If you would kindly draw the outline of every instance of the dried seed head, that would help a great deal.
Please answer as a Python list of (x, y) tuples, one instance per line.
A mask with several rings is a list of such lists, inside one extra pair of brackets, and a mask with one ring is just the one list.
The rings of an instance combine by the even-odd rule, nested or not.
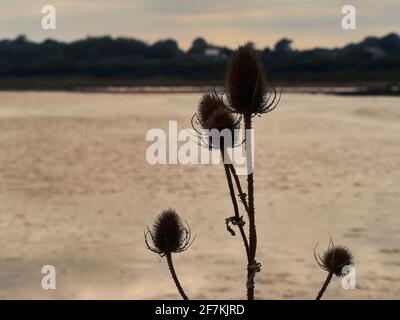
[[(209, 146), (213, 148), (220, 148), (224, 149), (230, 147), (235, 147), (237, 138), (237, 133), (234, 129), (238, 129), (240, 124), (240, 120), (235, 120), (234, 115), (225, 108), (220, 107), (211, 114), (208, 120), (208, 126), (211, 130), (209, 136)], [(213, 128), (217, 130), (217, 132), (213, 132)]]
[[(191, 232), (190, 227), (186, 228), (183, 224), (179, 216), (174, 209), (166, 209), (156, 219), (150, 232), (149, 228), (145, 235), (145, 241), (148, 248), (152, 251), (162, 256), (173, 253), (178, 253), (184, 251), (190, 246), (194, 239), (191, 241)], [(149, 245), (147, 238), (148, 233), (149, 233), (154, 246)]]
[(322, 257), (317, 258), (314, 251), (315, 258), (320, 267), (326, 271), (334, 274), (338, 277), (342, 277), (346, 275), (343, 271), (343, 267), (348, 266), (354, 266), (354, 258), (350, 250), (346, 247), (340, 245), (336, 246), (331, 242), (330, 246), (324, 253)]
[(226, 129), (233, 131), (234, 129), (238, 129), (239, 125), (232, 114), (226, 108), (220, 107), (211, 113), (208, 119), (207, 123), (208, 129), (216, 129), (219, 131)]
[(208, 125), (208, 120), (211, 114), (216, 110), (222, 107), (223, 107), (223, 102), (220, 100), (214, 95), (210, 93), (205, 93), (200, 100), (198, 108), (197, 117), (203, 129), (210, 129)]
[(263, 113), (262, 111), (265, 106), (265, 95), (267, 87), (266, 84), (266, 78), (264, 68), (255, 50), (250, 47), (239, 47), (232, 55), (228, 65), (225, 82), (229, 104), (229, 107), (237, 113), (246, 114), (252, 114)]
[(234, 129), (239, 129), (240, 125), (240, 117), (236, 117), (226, 106), (222, 98), (216, 93), (205, 93), (202, 97), (200, 101), (197, 114), (197, 122), (201, 125), (202, 129), (208, 130), (208, 133), (199, 132), (192, 123), (193, 128), (197, 131), (200, 137), (208, 139), (207, 146), (211, 148), (223, 148), (235, 146), (237, 138), (237, 133)]

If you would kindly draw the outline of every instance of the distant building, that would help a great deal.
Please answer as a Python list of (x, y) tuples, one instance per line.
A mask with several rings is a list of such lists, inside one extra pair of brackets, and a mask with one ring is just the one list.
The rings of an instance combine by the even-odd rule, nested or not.
[(216, 58), (223, 59), (227, 58), (227, 55), (220, 49), (219, 48), (210, 46), (211, 47), (207, 47), (204, 52), (204, 56), (212, 58)]
[(204, 52), (205, 57), (206, 56), (213, 57), (218, 57), (220, 55), (220, 51), (216, 48), (209, 47), (211, 48), (206, 48)]
[(224, 51), (222, 48), (209, 44), (202, 38), (198, 38), (193, 41), (192, 47), (191, 47), (188, 52), (190, 55), (200, 57), (204, 57), (216, 59), (224, 59), (228, 58), (228, 56)]

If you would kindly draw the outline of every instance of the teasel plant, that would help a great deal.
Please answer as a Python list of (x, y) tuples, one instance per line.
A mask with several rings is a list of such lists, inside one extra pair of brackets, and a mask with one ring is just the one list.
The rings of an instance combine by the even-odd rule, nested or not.
[(316, 254), (315, 250), (318, 244), (314, 247), (314, 257), (318, 265), (324, 270), (328, 273), (326, 279), (317, 295), (316, 300), (320, 300), (328, 287), (334, 275), (339, 278), (346, 276), (346, 272), (345, 267), (350, 267), (354, 266), (354, 258), (352, 252), (347, 247), (340, 245), (335, 245), (331, 236), (328, 248), (323, 254), (322, 256)]
[[(254, 145), (252, 131), (252, 121), (255, 116), (261, 116), (271, 111), (278, 105), (281, 95), (276, 89), (267, 85), (265, 70), (257, 52), (248, 45), (237, 49), (229, 60), (225, 80), (225, 88), (221, 93), (214, 89), (212, 93), (205, 94), (200, 101), (195, 123), (207, 130), (229, 130), (233, 131), (239, 128), (242, 121), (245, 132), (245, 141), (237, 141), (233, 138), (232, 148), (245, 142), (247, 167), (247, 193), (244, 193), (234, 166), (227, 157), (226, 149), (221, 149), (228, 184), (235, 215), (226, 219), (226, 226), (231, 235), (236, 235), (230, 224), (238, 227), (246, 250), (247, 260), (247, 299), (254, 300), (255, 274), (260, 271), (261, 266), (256, 259), (257, 240), (254, 199), (254, 162), (253, 155)], [(242, 203), (247, 214), (249, 226), (248, 236), (244, 230), (245, 222), (239, 212), (232, 177), (236, 185), (239, 198)], [(215, 117), (218, 117), (221, 121), (215, 121)], [(208, 139), (212, 141), (212, 136)]]
[[(233, 227), (238, 228), (245, 249), (247, 265), (246, 290), (248, 300), (254, 300), (255, 284), (255, 274), (261, 271), (261, 264), (256, 260), (257, 244), (257, 236), (254, 197), (255, 196), (253, 154), (254, 147), (252, 122), (255, 116), (263, 116), (276, 108), (281, 98), (281, 92), (268, 85), (264, 67), (256, 51), (248, 45), (237, 49), (229, 60), (225, 80), (225, 88), (221, 91), (213, 89), (203, 95), (200, 100), (197, 109), (191, 120), (200, 144), (212, 150), (220, 151), (223, 162), (225, 174), (234, 214), (225, 219), (226, 229), (233, 236), (237, 235)], [(156, 220), (152, 230), (148, 228), (145, 234), (145, 242), (150, 250), (162, 256), (166, 256), (170, 271), (177, 288), (183, 299), (188, 299), (177, 277), (172, 261), (172, 253), (184, 252), (193, 242), (189, 226), (185, 227), (176, 213), (172, 208), (162, 212)], [(353, 265), (354, 261), (351, 251), (342, 246), (334, 246), (332, 239), (327, 251), (321, 257), (316, 255), (314, 247), (314, 256), (319, 266), (329, 273), (317, 297), (317, 301), (323, 296), (334, 274), (339, 277), (344, 276), (338, 268), (347, 265)], [(246, 151), (247, 173), (247, 189), (242, 188), (241, 182), (227, 150), (238, 147), (244, 144)], [(247, 216), (248, 228), (247, 233), (245, 228), (246, 222), (240, 210), (237, 197), (240, 201)], [(243, 140), (235, 133), (244, 127), (245, 135)], [(148, 236), (154, 244), (149, 243)], [(220, 134), (224, 132), (229, 134)]]
[(267, 85), (265, 70), (263, 65), (256, 51), (252, 47), (244, 46), (239, 48), (233, 54), (228, 64), (225, 80), (225, 87), (227, 102), (227, 106), (230, 111), (242, 115), (244, 122), (246, 151), (247, 159), (247, 184), (248, 206), (249, 232), (249, 243), (250, 257), (248, 267), (247, 295), (249, 300), (254, 300), (255, 281), (254, 280), (256, 272), (260, 272), (260, 264), (256, 261), (257, 239), (254, 197), (254, 161), (253, 156), (254, 142), (251, 134), (253, 117), (257, 115), (259, 116), (271, 112), (279, 103), (281, 95), (277, 93), (276, 89)]
[[(188, 224), (184, 225), (181, 219), (174, 209), (169, 209), (162, 211), (156, 219), (151, 230), (148, 226), (144, 236), (146, 245), (148, 249), (162, 257), (166, 257), (169, 269), (174, 282), (180, 294), (184, 300), (190, 300), (181, 285), (175, 270), (172, 259), (172, 254), (182, 252), (188, 249), (193, 242), (195, 237), (192, 238), (191, 230)], [(151, 245), (149, 241), (153, 243)]]

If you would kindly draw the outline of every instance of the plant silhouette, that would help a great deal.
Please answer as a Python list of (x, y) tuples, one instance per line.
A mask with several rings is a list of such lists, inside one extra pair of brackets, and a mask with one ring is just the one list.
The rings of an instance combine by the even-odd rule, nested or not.
[[(219, 92), (215, 89), (203, 95), (200, 99), (196, 114), (192, 118), (192, 125), (198, 134), (201, 144), (205, 145), (211, 150), (220, 150), (223, 162), (225, 175), (233, 208), (234, 215), (225, 218), (226, 230), (233, 236), (237, 235), (234, 228), (238, 228), (245, 249), (247, 274), (245, 285), (248, 300), (254, 300), (256, 274), (261, 271), (261, 265), (256, 258), (258, 241), (257, 236), (256, 221), (253, 155), (254, 143), (253, 120), (255, 116), (262, 116), (274, 110), (280, 101), (282, 95), (275, 88), (268, 85), (264, 67), (256, 50), (248, 46), (243, 46), (234, 51), (229, 61), (225, 78), (225, 91)], [(165, 211), (157, 218), (152, 231), (148, 230), (145, 236), (148, 248), (161, 256), (166, 256), (173, 279), (183, 299), (188, 299), (181, 286), (172, 263), (172, 254), (184, 251), (192, 244), (190, 228), (184, 227), (179, 217), (174, 210), (170, 209)], [(314, 249), (314, 255), (320, 267), (327, 271), (328, 275), (317, 297), (319, 301), (329, 284), (333, 275), (343, 277), (342, 267), (355, 264), (350, 250), (342, 246), (333, 246), (332, 238), (329, 247), (322, 257), (317, 257)], [(247, 167), (247, 187), (244, 192), (238, 175), (234, 165), (230, 159), (228, 149), (243, 145), (245, 146)], [(243, 127), (245, 131), (245, 137), (243, 141), (238, 141), (235, 132)], [(239, 200), (244, 208), (245, 215), (240, 214)], [(152, 238), (153, 246), (147, 240), (148, 234)], [(243, 216), (247, 215), (247, 223)]]

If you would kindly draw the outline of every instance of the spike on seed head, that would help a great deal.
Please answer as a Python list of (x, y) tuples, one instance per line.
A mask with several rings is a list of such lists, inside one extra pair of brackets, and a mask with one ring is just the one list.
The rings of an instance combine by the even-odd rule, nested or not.
[[(161, 212), (161, 214), (156, 218), (151, 231), (148, 227), (148, 231), (145, 234), (145, 241), (147, 246), (151, 251), (163, 256), (167, 254), (183, 252), (192, 244), (191, 233), (190, 227), (186, 228), (183, 224), (179, 216), (174, 209), (168, 209)], [(147, 235), (150, 235), (153, 245), (149, 245), (147, 239)]]
[(341, 245), (335, 246), (331, 240), (328, 249), (324, 252), (322, 257), (320, 256), (317, 257), (314, 250), (314, 255), (317, 262), (320, 267), (327, 272), (335, 274), (337, 277), (341, 277), (345, 276), (343, 269), (343, 267), (348, 266), (354, 266), (354, 259), (353, 255), (350, 250), (346, 247)]
[(256, 52), (253, 48), (246, 46), (248, 47), (240, 47), (233, 53), (228, 65), (225, 81), (229, 106), (234, 112), (245, 114), (253, 114), (262, 113), (263, 109), (265, 106), (266, 78), (264, 68), (261, 61)]

